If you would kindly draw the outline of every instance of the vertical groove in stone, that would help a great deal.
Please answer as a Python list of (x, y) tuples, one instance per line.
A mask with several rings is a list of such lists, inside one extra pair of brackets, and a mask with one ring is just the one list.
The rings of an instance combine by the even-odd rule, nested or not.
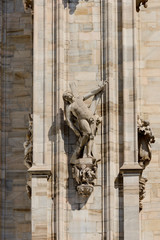
[(57, 139), (56, 168), (56, 201), (56, 239), (59, 240), (65, 240), (64, 227), (64, 184), (65, 186), (64, 179), (64, 173), (65, 175), (64, 168), (64, 151), (63, 130), (64, 126), (62, 110), (63, 108), (63, 101), (62, 97), (63, 91), (63, 85), (65, 80), (64, 77), (64, 41), (65, 43), (64, 34), (64, 26), (65, 22), (64, 17), (65, 15), (63, 6), (61, 2), (57, 1), (56, 5), (57, 9), (57, 42), (56, 48), (57, 48), (57, 56), (56, 64), (57, 62), (56, 80), (56, 84), (55, 88), (56, 92), (56, 103), (57, 107), (56, 116), (56, 127)]

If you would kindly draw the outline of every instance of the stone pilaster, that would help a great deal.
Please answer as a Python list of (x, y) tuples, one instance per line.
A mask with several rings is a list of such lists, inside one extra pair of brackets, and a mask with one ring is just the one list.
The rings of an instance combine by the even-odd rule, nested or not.
[[(67, 167), (64, 155), (63, 124), (62, 126), (63, 116), (63, 101), (62, 97), (64, 80), (63, 75), (64, 77), (64, 45), (64, 7), (62, 2), (53, 0), (34, 0), (34, 59), (33, 100), (33, 123), (34, 127), (33, 134), (33, 166), (37, 169), (41, 168), (41, 174), (38, 175), (45, 175), (45, 169), (48, 168), (52, 173), (53, 177), (52, 188), (53, 203), (54, 207), (51, 211), (55, 213), (47, 224), (49, 229), (52, 227), (52, 236), (56, 236), (59, 240), (64, 240), (64, 222), (63, 218), (64, 206), (64, 181), (65, 175)], [(51, 201), (51, 194), (44, 189), (47, 185), (47, 177), (38, 177), (37, 175), (38, 170), (32, 176), (32, 184), (35, 184), (33, 191), (32, 202), (34, 207), (34, 201), (38, 201), (36, 195), (44, 191), (44, 197), (46, 200), (48, 192)], [(44, 205), (42, 215), (47, 216), (47, 212), (50, 211), (50, 206)], [(32, 228), (32, 236), (37, 237), (41, 232), (36, 228)], [(39, 182), (42, 183), (42, 190), (38, 189)], [(34, 219), (37, 215), (35, 213), (35, 217), (32, 217), (32, 227), (35, 221)], [(41, 213), (39, 217), (41, 219)], [(31, 170), (33, 173), (33, 168)]]
[(136, 90), (137, 74), (136, 70), (137, 66), (136, 51), (137, 38), (136, 29), (136, 1), (128, 0), (122, 0), (122, 48), (123, 56), (122, 60), (123, 62), (123, 145), (124, 163), (120, 170), (123, 174), (123, 193), (124, 227), (124, 240), (132, 239), (139, 240), (139, 177), (142, 170), (138, 163), (138, 146), (137, 139), (138, 141), (137, 132), (137, 95)]
[(106, 1), (101, 1), (102, 5), (102, 30), (103, 34), (102, 45), (103, 46), (102, 51), (103, 62), (102, 75), (104, 79), (108, 81), (106, 88), (106, 93), (103, 98), (104, 102), (102, 114), (104, 114), (104, 129), (103, 127), (104, 148), (102, 154), (104, 157), (103, 167), (104, 175), (104, 181), (103, 185), (104, 189), (103, 202), (104, 200), (104, 211), (103, 215), (104, 217), (104, 230), (103, 228), (104, 239), (108, 239), (112, 240), (116, 238), (116, 235), (118, 231), (117, 225), (120, 224), (115, 221), (116, 210), (119, 207), (115, 204), (116, 200), (117, 189), (115, 189), (114, 184), (115, 178), (117, 177), (119, 169), (117, 168), (116, 163), (118, 156), (117, 145), (118, 147), (118, 140), (117, 136), (118, 132), (118, 83), (119, 79), (118, 72), (118, 26), (117, 18), (118, 10), (118, 6), (117, 1), (113, 0), (108, 0)]
[(124, 240), (129, 240), (127, 239), (134, 240), (139, 240), (139, 174), (137, 173), (125, 173), (123, 174), (124, 190)]
[(51, 240), (51, 221), (52, 223), (51, 215), (52, 191), (51, 176), (54, 151), (54, 144), (52, 124), (53, 124), (53, 111), (55, 103), (53, 98), (54, 80), (53, 73), (54, 69), (52, 64), (54, 56), (53, 41), (53, 36), (54, 22), (53, 24), (54, 10), (53, 1), (35, 0), (34, 3), (34, 43), (33, 41), (34, 48), (33, 59), (34, 63), (33, 78), (33, 166), (27, 171), (31, 174), (32, 182), (32, 196), (31, 200), (32, 218), (32, 240), (36, 240), (40, 239), (47, 240)]
[(51, 192), (51, 173), (50, 169), (41, 167), (37, 168), (38, 167), (33, 167), (29, 169), (29, 172), (32, 176), (32, 188), (31, 207), (32, 227), (32, 240), (40, 240), (38, 239), (45, 240), (51, 240), (51, 216), (52, 208), (51, 210), (52, 205)]

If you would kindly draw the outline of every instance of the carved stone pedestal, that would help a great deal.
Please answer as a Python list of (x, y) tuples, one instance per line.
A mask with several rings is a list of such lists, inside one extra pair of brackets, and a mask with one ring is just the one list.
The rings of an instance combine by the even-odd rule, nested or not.
[(94, 188), (93, 189), (94, 183), (94, 179), (96, 179), (97, 166), (97, 162), (95, 159), (86, 157), (87, 158), (80, 158), (75, 160), (71, 162), (72, 166), (72, 169), (73, 177), (76, 181), (78, 185), (77, 188), (78, 193), (84, 196), (88, 196), (92, 193)]

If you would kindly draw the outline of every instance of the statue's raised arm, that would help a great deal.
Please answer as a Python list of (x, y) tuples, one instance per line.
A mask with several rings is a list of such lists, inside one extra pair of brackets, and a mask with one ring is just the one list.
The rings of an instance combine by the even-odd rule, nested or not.
[(93, 96), (94, 96), (103, 91), (106, 85), (106, 82), (99, 84), (98, 87), (90, 91), (90, 92), (83, 96), (83, 99), (84, 101), (88, 99)]

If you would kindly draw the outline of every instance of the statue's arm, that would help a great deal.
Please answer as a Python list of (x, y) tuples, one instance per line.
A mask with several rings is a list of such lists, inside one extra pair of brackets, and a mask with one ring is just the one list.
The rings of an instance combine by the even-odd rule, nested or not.
[(68, 125), (74, 132), (79, 138), (80, 134), (80, 133), (71, 120), (71, 111), (68, 106), (67, 108), (66, 106), (65, 112), (66, 120)]
[(103, 83), (103, 84), (99, 86), (95, 89), (83, 96), (83, 101), (84, 101), (93, 96), (94, 96), (100, 92), (103, 91), (104, 88), (106, 84), (106, 82)]

